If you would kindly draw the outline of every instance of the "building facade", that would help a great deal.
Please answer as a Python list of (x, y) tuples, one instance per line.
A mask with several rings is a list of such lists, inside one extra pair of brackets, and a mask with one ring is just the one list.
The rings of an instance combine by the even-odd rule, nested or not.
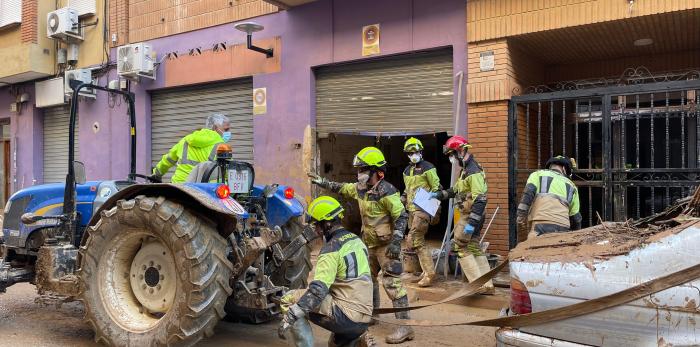
[[(690, 72), (699, 66), (700, 5), (697, 1), (531, 0), (525, 1), (491, 0), (318, 1), (202, 0), (188, 2), (111, 0), (95, 2), (95, 14), (81, 17), (85, 35), (74, 68), (90, 68), (94, 79), (102, 85), (117, 79), (118, 48), (129, 43), (148, 42), (156, 53), (156, 77), (127, 83), (136, 96), (137, 130), (137, 172), (146, 173), (178, 138), (202, 126), (207, 114), (221, 112), (231, 117), (235, 158), (254, 163), (257, 182), (289, 184), (308, 200), (316, 193), (307, 181), (307, 172), (316, 172), (337, 180), (353, 180), (352, 156), (365, 145), (379, 146), (389, 160), (387, 179), (401, 188), (401, 173), (408, 162), (401, 148), (407, 136), (418, 136), (426, 145), (425, 157), (437, 165), (444, 186), (449, 185), (451, 167), (440, 151), (443, 141), (452, 134), (468, 135), (474, 153), (486, 170), (489, 184), (488, 218), (500, 207), (486, 238), (494, 252), (504, 253), (515, 243), (510, 214), (524, 175), (542, 165), (551, 151), (574, 157), (586, 168), (576, 180), (590, 196), (583, 206), (607, 218), (635, 217), (633, 209), (645, 216), (665, 206), (665, 201), (690, 189), (691, 176), (671, 177), (677, 185), (652, 189), (620, 184), (623, 180), (637, 181), (632, 176), (613, 180), (613, 170), (643, 168), (668, 153), (683, 153), (678, 169), (697, 168), (697, 137), (693, 134), (695, 114), (690, 102), (696, 98)], [(66, 69), (56, 63), (56, 51), (63, 46), (46, 37), (46, 15), (57, 8), (44, 2), (22, 0), (20, 23), (0, 29), (0, 56), (6, 61), (29, 63), (0, 65), (0, 118), (8, 127), (5, 169), (8, 192), (44, 182), (60, 181), (67, 164), (61, 154), (67, 143), (66, 106), (37, 107), (35, 83), (60, 75)], [(78, 158), (85, 163), (88, 179), (121, 179), (128, 175), (128, 123), (125, 104), (119, 97), (102, 94), (81, 100), (78, 130)], [(652, 90), (657, 105), (676, 107), (669, 128), (682, 121), (683, 141), (659, 139), (656, 159), (640, 155), (626, 161), (613, 149), (636, 141), (602, 141), (625, 127), (602, 124), (624, 124), (633, 132), (655, 129), (657, 120), (637, 127), (634, 117), (615, 123), (620, 110), (650, 109)], [(599, 98), (596, 93), (552, 94), (560, 82), (618, 78), (630, 66), (642, 82), (684, 82), (673, 89), (617, 90)], [(246, 48), (246, 34), (235, 29), (233, 24), (252, 19), (265, 27), (253, 35), (253, 45), (274, 49), (272, 58)], [(602, 195), (615, 193), (627, 198), (614, 206), (604, 206)], [(658, 125), (657, 136), (664, 133), (665, 113), (657, 107)], [(600, 86), (579, 82), (575, 90), (592, 90)], [(445, 229), (445, 222), (430, 232), (438, 238)], [(634, 45), (640, 39), (650, 39), (652, 44)], [(627, 158), (636, 151), (628, 145)], [(589, 152), (611, 154), (583, 156)]]

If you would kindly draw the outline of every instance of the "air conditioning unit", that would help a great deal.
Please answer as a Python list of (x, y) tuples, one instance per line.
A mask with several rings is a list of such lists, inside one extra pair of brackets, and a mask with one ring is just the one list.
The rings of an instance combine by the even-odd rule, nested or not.
[[(91, 70), (87, 69), (77, 69), (75, 70), (71, 70), (65, 71), (64, 78), (64, 94), (68, 96), (72, 95), (73, 91), (70, 85), (70, 80), (76, 80), (80, 81), (84, 83), (92, 83), (92, 75)], [(84, 88), (80, 90), (79, 95), (88, 97), (95, 98), (96, 96), (95, 90), (91, 88)]]
[(47, 34), (49, 38), (70, 41), (78, 40), (82, 41), (83, 39), (81, 33), (78, 14), (76, 10), (69, 7), (66, 7), (47, 13)]
[(137, 43), (118, 47), (117, 52), (117, 71), (119, 76), (132, 79), (138, 79), (138, 77), (144, 77), (152, 79), (155, 79), (155, 71), (154, 66), (155, 54), (152, 50), (150, 44), (146, 43)]

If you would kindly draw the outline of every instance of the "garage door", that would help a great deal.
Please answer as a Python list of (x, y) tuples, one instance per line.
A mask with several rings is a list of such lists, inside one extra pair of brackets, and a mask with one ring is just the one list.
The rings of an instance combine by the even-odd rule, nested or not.
[[(152, 149), (152, 166), (156, 165), (167, 151), (182, 138), (193, 131), (203, 128), (207, 116), (214, 113), (220, 113), (230, 117), (232, 137), (229, 143), (232, 147), (234, 159), (253, 163), (253, 157), (252, 79), (241, 80), (154, 92), (152, 96), (152, 125), (151, 129)], [(171, 169), (165, 179), (169, 181), (175, 169)]]
[(374, 61), (332, 66), (319, 68), (316, 72), (316, 93), (317, 131), (321, 137), (329, 133), (364, 134), (368, 135), (387, 134), (413, 134), (443, 132), (452, 133), (453, 121), (452, 103), (453, 97), (452, 58), (451, 49), (425, 53), (405, 55)]
[[(43, 173), (44, 183), (48, 183), (65, 182), (65, 178), (68, 170), (68, 158), (69, 128), (70, 108), (67, 106), (59, 106), (44, 109), (43, 134)], [(75, 148), (75, 156), (76, 160), (80, 160), (79, 151), (79, 131), (76, 131), (75, 136), (76, 145)], [(78, 123), (76, 119), (76, 128)]]

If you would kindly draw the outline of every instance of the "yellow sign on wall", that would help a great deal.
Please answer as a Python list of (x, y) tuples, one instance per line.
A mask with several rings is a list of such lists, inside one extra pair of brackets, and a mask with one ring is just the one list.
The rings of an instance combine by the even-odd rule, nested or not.
[(374, 24), (372, 25), (364, 26), (362, 32), (362, 56), (372, 55), (380, 53), (380, 24)]
[(266, 88), (255, 88), (253, 91), (253, 115), (259, 115), (266, 114), (267, 110), (266, 101), (267, 100), (266, 93)]

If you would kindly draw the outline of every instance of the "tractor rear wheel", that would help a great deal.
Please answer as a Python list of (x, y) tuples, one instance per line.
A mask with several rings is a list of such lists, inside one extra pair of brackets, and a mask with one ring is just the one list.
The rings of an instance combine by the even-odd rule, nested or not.
[[(309, 243), (299, 248), (295, 254), (278, 266), (271, 267), (269, 275), (271, 280), (275, 285), (288, 287), (290, 289), (299, 289), (306, 288), (308, 281), (308, 276), (312, 266), (310, 257), (311, 251), (311, 246)], [(302, 233), (304, 226), (298, 218), (291, 219), (282, 227), (283, 235), (280, 245), (283, 248), (290, 244), (292, 240)], [(272, 264), (270, 261), (268, 264)]]
[(80, 269), (78, 273), (82, 284), (81, 299), (86, 309), (85, 318), (95, 332), (95, 340), (109, 345), (131, 346), (193, 345), (203, 338), (212, 335), (214, 327), (225, 314), (224, 307), (227, 298), (232, 292), (229, 281), (233, 268), (226, 256), (227, 241), (217, 233), (214, 223), (179, 204), (161, 197), (156, 198), (140, 196), (130, 200), (121, 200), (112, 209), (102, 212), (100, 220), (88, 230), (86, 241), (80, 249)]

